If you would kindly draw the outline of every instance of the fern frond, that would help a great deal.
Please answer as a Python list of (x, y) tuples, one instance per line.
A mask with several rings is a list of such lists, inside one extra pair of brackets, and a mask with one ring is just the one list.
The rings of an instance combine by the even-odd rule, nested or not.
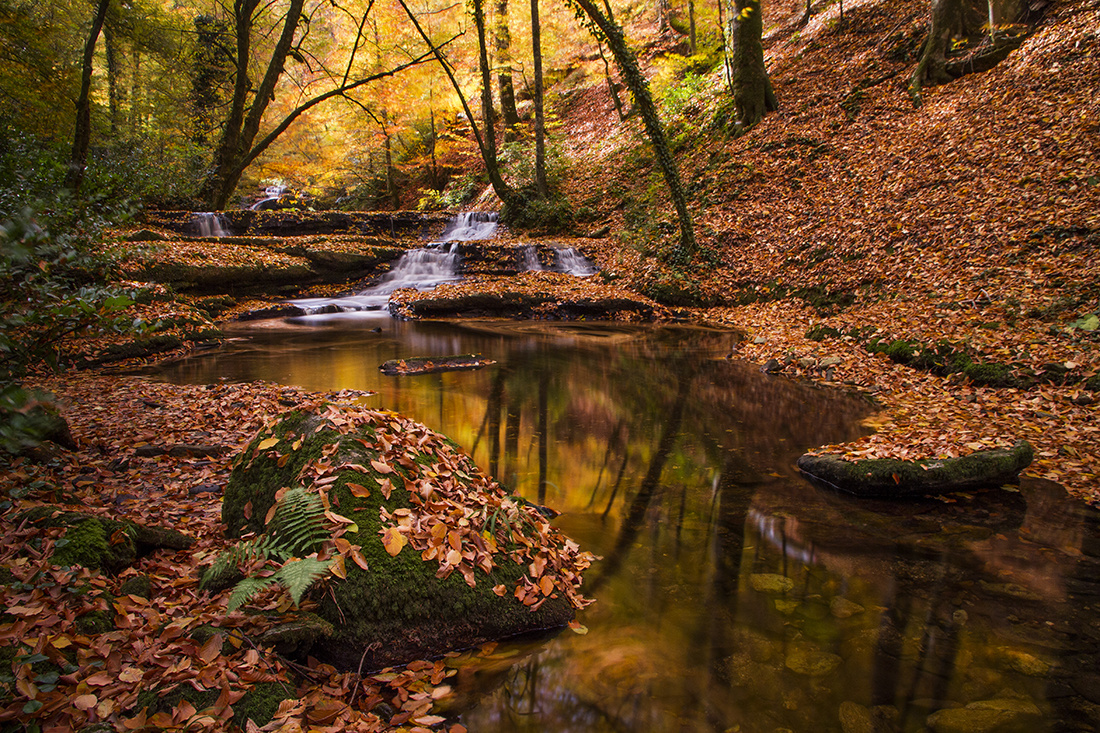
[(295, 605), (297, 605), (313, 583), (323, 576), (328, 570), (331, 565), (331, 561), (322, 561), (312, 557), (307, 557), (300, 559), (292, 560), (283, 565), (272, 577), (284, 587), (290, 595)]
[(243, 564), (248, 564), (258, 559), (274, 559), (283, 561), (292, 556), (269, 535), (262, 535), (239, 543), (222, 552), (215, 560), (211, 567), (205, 571), (200, 582), (200, 589), (207, 589), (230, 576)]
[(329, 535), (324, 522), (324, 506), (320, 497), (300, 487), (287, 490), (267, 528), (267, 534), (274, 538), (278, 546), (284, 549), (290, 556), (303, 556), (317, 550)]
[(277, 583), (275, 576), (264, 578), (258, 578), (249, 576), (242, 579), (234, 588), (227, 605), (227, 609), (230, 613), (249, 601), (259, 593)]

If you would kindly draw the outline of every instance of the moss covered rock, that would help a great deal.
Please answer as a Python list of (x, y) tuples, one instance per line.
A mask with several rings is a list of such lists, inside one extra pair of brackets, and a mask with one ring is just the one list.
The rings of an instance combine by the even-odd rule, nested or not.
[(1030, 464), (1033, 458), (1033, 448), (1025, 441), (1018, 441), (1012, 449), (1000, 449), (980, 451), (959, 458), (910, 461), (890, 459), (873, 459), (850, 461), (834, 455), (803, 455), (797, 462), (798, 468), (811, 478), (857, 496), (896, 498), (933, 495), (994, 486), (1016, 481), (1020, 472)]
[(335, 634), (314, 643), (311, 653), (346, 669), (374, 669), (510, 636), (565, 625), (584, 602), (576, 592), (591, 556), (551, 527), (537, 509), (512, 496), (485, 475), (451, 441), (423, 426), (397, 414), (319, 402), (282, 416), (262, 431), (237, 459), (225, 491), (222, 515), (231, 536), (265, 532), (265, 521), (282, 489), (299, 486), (326, 497), (335, 538), (321, 556), (343, 551), (346, 579), (329, 577), (327, 590), (313, 593), (319, 604), (318, 613), (335, 627)]

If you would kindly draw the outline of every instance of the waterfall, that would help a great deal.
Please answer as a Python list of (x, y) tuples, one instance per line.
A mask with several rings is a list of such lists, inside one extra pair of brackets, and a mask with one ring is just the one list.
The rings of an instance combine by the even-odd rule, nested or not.
[(223, 214), (215, 212), (196, 212), (193, 216), (193, 223), (197, 232), (198, 236), (207, 237), (222, 237), (229, 236), (228, 225), (226, 220)]
[(594, 263), (573, 247), (561, 247), (556, 250), (556, 257), (554, 267), (554, 271), (581, 277), (591, 276), (597, 272), (598, 268)]
[(390, 271), (375, 285), (354, 295), (340, 298), (312, 298), (289, 301), (309, 314), (363, 311), (379, 311), (387, 308), (390, 294), (402, 288), (414, 288), (420, 290), (429, 290), (440, 284), (458, 280), (459, 255), (456, 244), (441, 243), (408, 251), (400, 256)]
[(288, 190), (285, 186), (280, 186), (269, 186), (264, 189), (264, 197), (252, 204), (249, 208), (256, 211), (270, 209), (274, 209), (279, 200)]
[(443, 241), (469, 241), (492, 238), (495, 234), (498, 226), (498, 214), (494, 212), (462, 212), (457, 215), (446, 227), (439, 239)]
[(520, 245), (519, 260), (519, 267), (520, 271), (540, 271), (544, 270), (538, 258), (537, 249), (536, 245)]

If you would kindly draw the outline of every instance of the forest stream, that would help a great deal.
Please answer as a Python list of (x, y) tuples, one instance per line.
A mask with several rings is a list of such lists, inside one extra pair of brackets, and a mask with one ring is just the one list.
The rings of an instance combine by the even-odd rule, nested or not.
[[(736, 338), (731, 332), (695, 328), (576, 323), (481, 321), (401, 322), (378, 313), (351, 319), (259, 322), (234, 326), (224, 349), (160, 367), (159, 378), (178, 383), (265, 380), (317, 390), (370, 390), (366, 405), (399, 411), (451, 437), (513, 492), (561, 513), (554, 523), (602, 559), (588, 572), (584, 592), (598, 601), (579, 616), (587, 633), (564, 632), (548, 640), (506, 642), (463, 653), (448, 662), (459, 671), (439, 709), (479, 731), (734, 730), (1054, 730), (1073, 729), (1100, 688), (1094, 662), (1100, 646), (1100, 525), (1097, 513), (1067, 499), (1059, 487), (1034, 479), (987, 493), (904, 503), (858, 501), (805, 482), (793, 462), (808, 447), (855, 438), (870, 406), (853, 396), (761, 374), (754, 366), (725, 358)], [(497, 363), (480, 370), (399, 377), (382, 376), (377, 367), (387, 360), (474, 352)]]

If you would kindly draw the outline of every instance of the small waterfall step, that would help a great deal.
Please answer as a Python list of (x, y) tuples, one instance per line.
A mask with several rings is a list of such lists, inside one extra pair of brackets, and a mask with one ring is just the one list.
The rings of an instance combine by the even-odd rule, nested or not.
[(194, 212), (192, 219), (192, 224), (198, 236), (205, 237), (224, 237), (229, 236), (228, 225), (227, 221), (223, 214), (216, 212)]
[(499, 215), (495, 212), (462, 212), (457, 215), (445, 228), (439, 239), (444, 242), (455, 241), (472, 241), (492, 238), (496, 234), (499, 223)]

